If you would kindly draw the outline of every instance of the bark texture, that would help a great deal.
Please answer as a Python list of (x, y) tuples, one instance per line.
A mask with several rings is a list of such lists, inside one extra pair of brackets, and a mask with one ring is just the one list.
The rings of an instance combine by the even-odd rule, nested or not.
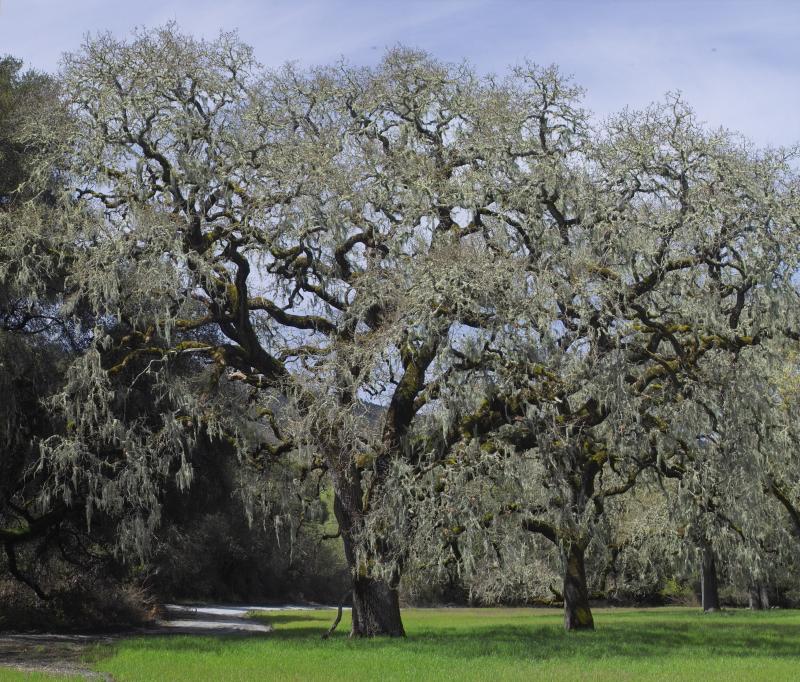
[(594, 624), (589, 602), (585, 571), (585, 548), (578, 544), (567, 544), (562, 549), (562, 560), (564, 567), (564, 578), (563, 593), (565, 614), (564, 615), (565, 630), (594, 630)]
[(354, 494), (358, 491), (351, 485), (335, 485), (334, 509), (342, 536), (344, 551), (352, 579), (352, 622), (351, 637), (369, 637), (380, 636), (401, 637), (405, 636), (400, 610), (397, 585), (384, 580), (367, 575), (367, 567), (360, 563), (356, 551), (356, 543), (363, 517), (360, 498)]
[(716, 611), (720, 609), (717, 572), (715, 557), (711, 547), (705, 546), (703, 550), (701, 588), (701, 599), (703, 611), (706, 612)]
[(768, 590), (765, 584), (758, 582), (754, 582), (749, 589), (749, 608), (752, 610), (764, 610), (770, 608)]
[(356, 577), (353, 583), (353, 600), (351, 637), (369, 637), (380, 636), (401, 637), (405, 636), (400, 611), (398, 593), (388, 582), (367, 577)]

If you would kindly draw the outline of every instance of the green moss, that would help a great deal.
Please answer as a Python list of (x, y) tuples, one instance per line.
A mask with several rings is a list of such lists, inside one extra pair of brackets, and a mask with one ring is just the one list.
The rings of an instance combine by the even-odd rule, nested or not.
[(416, 396), (419, 391), (421, 380), (420, 371), (416, 364), (412, 363), (406, 367), (404, 376), (397, 388), (397, 393), (402, 400), (407, 401), (412, 401)]
[(375, 457), (373, 453), (357, 453), (354, 458), (354, 462), (357, 468), (362, 469), (369, 467), (374, 461)]
[(174, 346), (174, 351), (179, 352), (196, 349), (201, 349), (208, 348), (208, 344), (203, 343), (195, 341), (187, 340), (179, 343)]
[(18, 526), (10, 528), (0, 528), (0, 535), (4, 536), (7, 539), (11, 539), (16, 538), (23, 537), (30, 533), (31, 531), (30, 527), (26, 525), (22, 526)]
[(237, 311), (239, 308), (239, 299), (238, 290), (235, 285), (231, 284), (227, 284), (225, 288), (227, 300), (232, 310)]

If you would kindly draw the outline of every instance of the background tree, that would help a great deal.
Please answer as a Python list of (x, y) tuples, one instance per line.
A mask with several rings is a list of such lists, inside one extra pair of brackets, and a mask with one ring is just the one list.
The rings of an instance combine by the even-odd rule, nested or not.
[[(756, 152), (727, 133), (703, 131), (685, 104), (675, 97), (644, 112), (625, 112), (597, 134), (583, 127), (572, 101), (558, 99), (570, 91), (553, 76), (537, 79), (540, 113), (530, 116), (539, 126), (540, 147), (523, 162), (511, 154), (493, 177), (508, 177), (499, 226), (511, 236), (527, 234), (505, 262), (516, 274), (517, 287), (500, 287), (490, 267), (483, 268), (483, 286), (494, 293), (494, 322), (477, 340), (482, 356), (471, 355), (473, 381), (459, 375), (443, 394), (445, 425), (435, 427), (461, 440), (456, 458), (433, 457), (429, 480), (434, 506), (423, 539), (444, 527), (481, 532), (498, 518), (523, 526), (555, 542), (563, 555), (566, 628), (592, 627), (583, 557), (609, 498), (627, 492), (641, 477), (678, 476), (688, 460), (702, 460), (698, 442), (708, 430), (707, 405), (718, 391), (717, 368), (749, 352), (773, 363), (786, 351), (768, 342), (796, 325), (796, 289), (791, 279), (796, 257), (791, 152)], [(743, 392), (732, 412), (746, 404)], [(750, 386), (749, 401), (759, 394)], [(410, 496), (416, 484), (405, 484)], [(416, 481), (414, 470), (405, 480)]]
[(56, 105), (55, 85), (48, 77), (32, 72), (22, 72), (22, 62), (6, 56), (0, 62), (0, 245), (0, 385), (4, 398), (0, 412), (0, 537), (3, 543), (6, 567), (10, 574), (32, 588), (41, 596), (45, 594), (33, 575), (23, 569), (17, 560), (20, 548), (33, 543), (51, 543), (54, 536), (64, 543), (75, 529), (63, 504), (42, 513), (34, 504), (41, 485), (41, 476), (32, 476), (30, 471), (38, 458), (38, 442), (60, 428), (58, 420), (51, 417), (41, 401), (60, 388), (70, 356), (81, 344), (80, 333), (56, 311), (62, 280), (59, 258), (51, 255), (58, 241), (50, 208), (55, 181), (52, 173), (37, 182), (32, 176), (33, 161), (41, 150), (25, 148), (21, 131), (26, 120), (37, 108)]

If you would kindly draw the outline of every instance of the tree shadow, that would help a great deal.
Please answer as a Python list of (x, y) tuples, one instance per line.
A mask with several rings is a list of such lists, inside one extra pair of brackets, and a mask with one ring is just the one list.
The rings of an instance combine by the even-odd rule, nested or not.
[[(271, 646), (285, 644), (295, 650), (318, 651), (322, 646), (338, 650), (344, 648), (356, 655), (360, 652), (379, 653), (383, 651), (453, 660), (467, 660), (488, 657), (523, 663), (552, 660), (596, 660), (604, 658), (654, 659), (670, 657), (702, 658), (710, 656), (746, 659), (750, 657), (800, 658), (800, 623), (775, 621), (774, 617), (768, 622), (754, 614), (727, 617), (723, 614), (708, 616), (664, 613), (663, 619), (649, 612), (645, 618), (620, 614), (601, 620), (595, 632), (566, 633), (555, 620), (545, 625), (534, 615), (516, 624), (489, 622), (447, 626), (417, 622), (409, 617), (409, 635), (406, 639), (378, 638), (369, 641), (349, 639), (350, 621), (347, 613), (330, 640), (323, 642), (320, 638), (333, 621), (326, 616), (292, 613), (270, 613), (258, 616), (258, 620), (273, 625), (275, 631), (259, 637)], [(231, 653), (247, 636), (174, 636), (159, 638), (157, 647), (169, 651), (222, 654)], [(153, 644), (143, 641), (139, 646), (146, 647)]]
[(468, 658), (488, 656), (530, 660), (615, 657), (628, 658), (649, 658), (708, 655), (741, 658), (764, 655), (773, 658), (800, 658), (800, 625), (793, 624), (725, 622), (717, 619), (713, 624), (656, 622), (649, 624), (602, 624), (596, 632), (565, 632), (559, 626), (527, 625), (496, 625), (461, 631), (455, 628), (446, 631), (432, 630), (413, 635), (415, 649), (437, 651), (441, 655)]
[[(256, 612), (252, 619), (261, 623), (271, 625), (276, 628), (290, 623), (299, 622), (312, 623), (316, 624), (320, 627), (327, 627), (332, 623), (336, 616), (336, 611), (332, 610), (330, 613), (326, 612), (324, 616), (292, 613), (293, 612), (264, 612), (260, 613)], [(349, 624), (349, 614), (343, 614), (342, 623), (346, 620)]]
[[(336, 611), (332, 610), (310, 614), (299, 614), (295, 612), (267, 612), (254, 614), (253, 619), (261, 623), (272, 626), (274, 630), (271, 636), (279, 640), (291, 640), (295, 641), (306, 639), (312, 640), (321, 638), (333, 622), (336, 616)], [(344, 613), (335, 633), (337, 637), (348, 634), (351, 626), (349, 612)], [(304, 623), (304, 626), (297, 626), (296, 623)]]

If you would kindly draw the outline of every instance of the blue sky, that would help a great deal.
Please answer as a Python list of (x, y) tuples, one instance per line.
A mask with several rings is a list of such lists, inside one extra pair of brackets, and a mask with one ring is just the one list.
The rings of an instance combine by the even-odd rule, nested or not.
[(0, 53), (10, 53), (43, 70), (56, 70), (61, 52), (77, 49), (85, 33), (107, 30), (126, 36), (134, 26), (151, 26), (175, 19), (186, 32), (213, 38), (220, 29), (237, 29), (244, 40), (254, 46), (259, 61), (271, 67), (293, 59), (305, 64), (325, 63), (343, 56), (356, 63), (374, 63), (385, 47), (400, 43), (426, 49), (442, 59), (456, 61), (466, 58), (482, 72), (502, 73), (506, 66), (527, 58), (542, 64), (557, 63), (587, 89), (586, 105), (600, 117), (627, 106), (640, 107), (672, 90), (681, 90), (706, 123), (740, 131), (760, 145), (800, 143), (800, 1), (666, 0), (319, 0), (0, 0)]

